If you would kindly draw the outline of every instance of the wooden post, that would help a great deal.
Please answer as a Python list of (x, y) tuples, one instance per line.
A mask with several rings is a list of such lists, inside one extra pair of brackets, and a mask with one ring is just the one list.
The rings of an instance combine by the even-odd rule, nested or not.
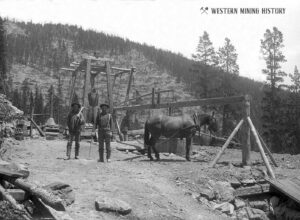
[(161, 98), (161, 94), (158, 90), (157, 97), (157, 104), (160, 104)]
[[(243, 127), (243, 133), (242, 138), (243, 136), (242, 145), (242, 162), (243, 166), (249, 166), (251, 162), (250, 159), (251, 151), (250, 132), (250, 128), (248, 124), (249, 123), (245, 123)], [(245, 96), (244, 105), (245, 110), (244, 115), (244, 120), (247, 121), (247, 117), (250, 117), (250, 97), (247, 95)]]
[(53, 106), (54, 108), (53, 104), (55, 104), (53, 102), (54, 98), (53, 100), (54, 93), (53, 95), (54, 91), (54, 89), (52, 85), (51, 90), (50, 105), (50, 118), (54, 118), (53, 115), (54, 115), (53, 112)]
[[(114, 120), (116, 118), (113, 104), (113, 98), (111, 82), (111, 69), (109, 61), (106, 61), (105, 64), (106, 68), (107, 84), (107, 88), (108, 100), (110, 108), (110, 112), (112, 115), (112, 116)], [(115, 124), (113, 119), (112, 128), (113, 132), (115, 129)]]
[(250, 118), (251, 117), (247, 117), (248, 124), (249, 124), (253, 135), (255, 138), (257, 144), (259, 148), (260, 153), (265, 164), (270, 175), (274, 180), (275, 178), (275, 176), (270, 164), (269, 163), (269, 162), (266, 156), (261, 143), (259, 137), (255, 128)]
[(172, 107), (169, 107), (168, 110), (168, 115), (171, 116), (172, 114)]
[(127, 103), (127, 102), (129, 99), (129, 95), (131, 87), (132, 80), (133, 76), (134, 69), (132, 68), (130, 72), (130, 74), (128, 84), (126, 95), (125, 100), (126, 105)]
[[(34, 105), (32, 102), (31, 107), (31, 111), (30, 118), (32, 122), (33, 120), (34, 109)], [(33, 135), (33, 131), (32, 133), (33, 129), (33, 124), (34, 123), (30, 122), (30, 135), (32, 138)]]
[(217, 155), (210, 165), (212, 167), (214, 167), (218, 161), (225, 150), (228, 146), (235, 135), (243, 123), (244, 121), (244, 119), (242, 119), (235, 128), (232, 132), (231, 134), (224, 144), (221, 149), (218, 153)]
[(84, 118), (87, 119), (88, 100), (88, 91), (91, 91), (90, 78), (91, 63), (91, 59), (87, 59), (86, 66), (85, 78), (84, 82), (83, 95), (82, 102), (82, 106), (85, 107), (86, 111), (84, 111)]
[(155, 88), (152, 88), (152, 106), (156, 105), (155, 104)]

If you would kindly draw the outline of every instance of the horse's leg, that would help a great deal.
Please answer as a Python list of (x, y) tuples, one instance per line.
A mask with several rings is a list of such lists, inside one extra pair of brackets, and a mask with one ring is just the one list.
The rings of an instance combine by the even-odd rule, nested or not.
[(149, 142), (148, 151), (148, 159), (149, 157), (150, 161), (153, 161), (154, 160), (151, 154), (151, 148), (155, 149), (152, 147), (154, 146), (156, 141), (155, 141), (154, 137), (151, 137)]
[[(153, 150), (155, 154), (156, 159), (159, 160), (160, 160), (159, 152), (157, 150), (155, 146), (155, 144), (153, 145), (152, 146)], [(156, 143), (156, 141), (154, 142)]]
[(190, 161), (190, 150), (192, 139), (191, 137), (187, 137), (186, 140), (186, 160)]

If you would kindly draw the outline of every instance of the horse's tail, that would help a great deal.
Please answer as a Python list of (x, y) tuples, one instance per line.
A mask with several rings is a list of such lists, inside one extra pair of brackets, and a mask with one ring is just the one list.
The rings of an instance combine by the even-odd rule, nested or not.
[(146, 121), (144, 128), (144, 145), (149, 145), (150, 139), (150, 134), (148, 126), (148, 121)]

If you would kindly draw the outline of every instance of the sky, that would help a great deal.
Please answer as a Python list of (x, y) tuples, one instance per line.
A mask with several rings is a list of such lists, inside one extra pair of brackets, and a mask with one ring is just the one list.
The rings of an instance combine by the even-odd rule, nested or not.
[[(229, 38), (236, 49), (238, 54), (238, 63), (240, 67), (240, 75), (253, 79), (263, 81), (265, 77), (261, 70), (266, 67), (260, 51), (260, 42), (266, 29), (271, 29), (275, 26), (283, 33), (284, 45), (283, 52), (288, 61), (281, 66), (286, 73), (292, 73), (296, 64), (300, 69), (300, 1), (296, 0), (199, 0), (0, 0), (0, 16), (41, 23), (47, 22), (69, 24), (75, 24), (84, 28), (121, 36), (137, 42), (146, 43), (153, 46), (182, 54), (190, 59), (195, 50), (200, 37), (206, 30), (216, 50), (224, 44), (225, 37)], [(285, 8), (285, 14), (212, 14), (211, 8), (246, 8)], [(208, 13), (201, 12), (200, 7), (208, 7)]]

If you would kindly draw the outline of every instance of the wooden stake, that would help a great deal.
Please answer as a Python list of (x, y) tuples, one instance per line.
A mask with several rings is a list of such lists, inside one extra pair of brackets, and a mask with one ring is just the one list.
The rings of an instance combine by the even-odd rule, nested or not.
[(266, 156), (263, 148), (258, 135), (256, 130), (250, 118), (251, 117), (247, 117), (248, 124), (249, 124), (254, 137), (255, 137), (256, 142), (259, 148), (260, 153), (265, 164), (272, 178), (275, 179), (275, 176), (273, 171)]
[(242, 119), (235, 128), (232, 132), (228, 139), (226, 141), (217, 155), (210, 165), (212, 167), (214, 167), (218, 161), (225, 150), (228, 146), (235, 135), (236, 134), (243, 123), (244, 121), (244, 119)]

